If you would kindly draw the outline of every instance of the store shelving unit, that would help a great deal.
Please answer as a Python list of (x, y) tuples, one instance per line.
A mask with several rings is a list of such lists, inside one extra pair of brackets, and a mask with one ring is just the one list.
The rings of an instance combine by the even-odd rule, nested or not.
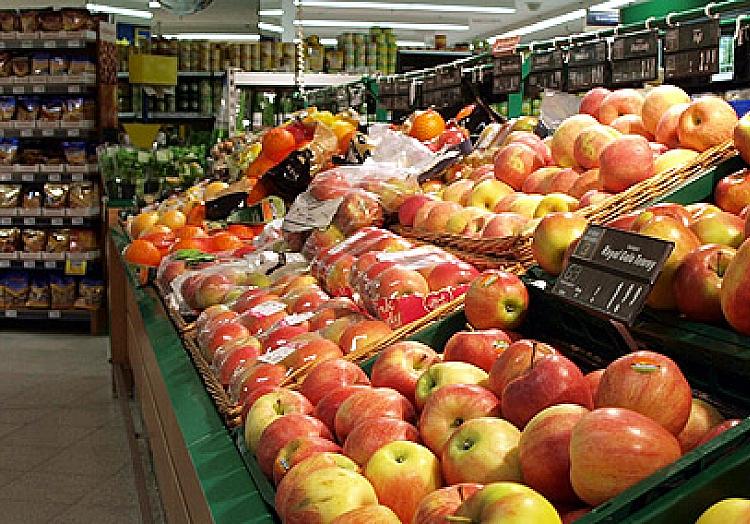
[[(96, 65), (96, 73), (16, 76), (0, 78), (0, 97), (32, 96), (42, 100), (71, 97), (95, 100), (96, 113), (92, 120), (61, 121), (0, 122), (0, 140), (15, 139), (20, 147), (32, 146), (43, 151), (59, 147), (62, 141), (85, 142), (90, 148), (100, 141), (104, 129), (113, 126), (115, 108), (105, 102), (114, 89), (112, 64), (116, 62), (114, 50), (114, 26), (100, 21), (98, 30), (20, 33), (0, 33), (0, 51), (22, 56), (34, 53), (52, 53), (66, 57), (85, 57)], [(89, 209), (46, 209), (0, 208), (0, 228), (35, 229), (49, 231), (57, 229), (92, 229), (99, 243), (95, 250), (80, 253), (68, 252), (63, 253), (25, 252), (19, 244), (18, 251), (0, 254), (0, 276), (9, 272), (24, 272), (32, 279), (47, 274), (56, 274), (74, 278), (87, 277), (99, 279), (105, 287), (103, 255), (104, 228), (101, 200)], [(64, 184), (92, 182), (98, 187), (99, 195), (104, 195), (97, 165), (45, 164), (22, 165), (15, 163), (0, 166), (0, 184), (20, 185), (23, 192), (34, 187), (37, 191), (46, 184)], [(104, 303), (99, 310), (74, 309), (72, 305), (52, 304), (46, 308), (31, 308), (3, 302), (0, 308), (0, 328), (8, 323), (43, 321), (88, 323), (92, 333), (100, 331), (105, 317)]]

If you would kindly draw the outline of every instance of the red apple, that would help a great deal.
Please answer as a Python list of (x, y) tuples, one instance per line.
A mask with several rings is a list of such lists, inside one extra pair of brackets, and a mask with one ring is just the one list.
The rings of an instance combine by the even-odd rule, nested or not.
[(351, 362), (341, 359), (332, 359), (321, 363), (312, 369), (305, 378), (300, 388), (300, 392), (307, 397), (313, 405), (316, 405), (322, 398), (335, 389), (343, 386), (354, 385), (369, 385), (370, 382), (367, 376), (359, 366)]
[(590, 390), (582, 372), (575, 364), (565, 357), (559, 354), (554, 354), (540, 358), (530, 367), (508, 383), (503, 391), (501, 399), (503, 416), (519, 428), (524, 428), (534, 415), (546, 408), (558, 404), (577, 404), (590, 409), (593, 404)]
[(330, 200), (344, 196), (348, 192), (352, 189), (352, 185), (348, 181), (345, 173), (335, 170), (331, 170), (316, 177), (310, 185), (309, 189), (312, 196), (319, 200)]
[(600, 106), (598, 117), (599, 121), (603, 124), (609, 125), (618, 117), (622, 115), (631, 114), (640, 115), (644, 100), (643, 96), (637, 90), (629, 89), (619, 89), (606, 96)]
[(663, 144), (672, 149), (680, 147), (678, 132), (680, 118), (683, 112), (689, 107), (690, 103), (680, 103), (672, 106), (664, 112), (660, 118), (654, 131), (655, 138), (658, 142)]
[(365, 475), (374, 488), (379, 502), (393, 510), (404, 524), (412, 522), (420, 502), (425, 496), (441, 487), (440, 465), (437, 458), (426, 448), (416, 443), (407, 441), (394, 441), (384, 446), (372, 455), (365, 469)]
[(463, 362), (437, 362), (429, 367), (419, 378), (416, 385), (415, 396), (417, 409), (422, 409), (431, 395), (440, 389), (450, 384), (471, 384), (484, 385), (489, 375), (483, 370), (474, 365)]
[(399, 392), (413, 404), (415, 403), (415, 392), (417, 380), (426, 369), (433, 363), (439, 360), (437, 353), (427, 345), (413, 341), (404, 341), (389, 346), (381, 352), (372, 368), (371, 375), (372, 386), (391, 388)]
[(570, 459), (571, 463), (570, 478), (575, 492), (585, 503), (595, 506), (607, 501), (661, 468), (674, 462), (682, 456), (679, 443), (673, 435), (651, 419), (636, 412), (620, 408), (606, 408), (595, 410), (585, 415), (573, 429), (570, 444)]
[(360, 507), (342, 514), (334, 519), (330, 524), (402, 524), (397, 515), (389, 508), (383, 505), (370, 505)]
[(446, 343), (443, 354), (444, 361), (461, 361), (473, 364), (489, 373), (494, 363), (511, 343), (511, 339), (504, 331), (497, 329), (490, 329), (486, 330), (457, 332)]
[(596, 396), (600, 382), (605, 370), (603, 369), (597, 369), (585, 375), (585, 379), (588, 385), (592, 395), (593, 400)]
[(553, 275), (561, 274), (563, 268), (563, 257), (570, 244), (581, 237), (589, 222), (583, 216), (569, 212), (556, 212), (545, 215), (534, 232), (532, 243), (532, 252), (537, 263), (547, 272)]
[(482, 231), (482, 238), (501, 238), (519, 235), (529, 219), (525, 216), (521, 214), (513, 212), (502, 212), (489, 215), (485, 218), (486, 223)]
[(695, 397), (692, 401), (690, 417), (684, 429), (676, 436), (684, 454), (695, 448), (704, 436), (716, 426), (724, 422), (724, 418), (718, 410), (706, 402)]
[(491, 270), (485, 272), (471, 284), (465, 296), (465, 313), (468, 321), (475, 329), (515, 329), (522, 321), (528, 306), (528, 293), (524, 285), (516, 275), (501, 271)]
[(674, 280), (674, 293), (677, 307), (688, 319), (700, 322), (719, 322), (723, 320), (724, 316), (721, 309), (721, 289), (723, 277), (729, 265), (736, 255), (736, 251), (730, 247), (709, 244), (700, 247), (688, 254), (678, 268)]
[(704, 96), (695, 101), (681, 114), (678, 129), (678, 135), (681, 146), (701, 152), (731, 139), (738, 120), (735, 110), (724, 100), (715, 96)]
[(611, 127), (623, 134), (630, 135), (640, 135), (651, 142), (654, 138), (653, 134), (646, 129), (640, 115), (628, 114), (626, 115), (621, 115), (610, 123)]
[(516, 190), (520, 190), (525, 179), (534, 171), (544, 165), (543, 159), (539, 157), (531, 147), (522, 143), (510, 143), (499, 150), (495, 157), (495, 177), (504, 182)]
[(296, 413), (307, 415), (312, 411), (312, 407), (305, 397), (298, 393), (287, 389), (281, 389), (262, 396), (257, 399), (249, 410), (245, 421), (244, 434), (246, 445), (251, 452), (255, 452), (263, 432), (272, 422), (285, 415)]
[(440, 201), (438, 200), (430, 200), (425, 202), (419, 207), (415, 213), (414, 218), (412, 222), (412, 226), (416, 229), (426, 229), (426, 225), (429, 218), (429, 215), (432, 210)]
[(555, 163), (559, 166), (564, 167), (575, 167), (577, 164), (575, 159), (574, 150), (575, 141), (582, 131), (598, 123), (595, 118), (586, 114), (578, 114), (567, 118), (559, 125), (553, 136), (550, 146)]
[(414, 418), (414, 409), (407, 399), (392, 388), (368, 388), (356, 392), (343, 401), (336, 413), (334, 425), (339, 442), (344, 442), (351, 431), (365, 419), (383, 417), (409, 421)]
[(513, 482), (497, 482), (485, 486), (473, 496), (464, 502), (456, 511), (452, 520), (459, 522), (486, 523), (486, 524), (508, 522), (544, 524), (560, 524), (560, 517), (553, 505), (537, 492), (526, 486)]
[(444, 481), (449, 485), (464, 482), (473, 482), (485, 484), (502, 481), (521, 482), (521, 471), (518, 454), (518, 446), (521, 435), (517, 428), (506, 420), (490, 417), (481, 417), (466, 421), (454, 431), (444, 446), (440, 455)]
[(309, 435), (293, 439), (280, 449), (274, 462), (273, 469), (273, 480), (275, 485), (278, 485), (284, 477), (293, 467), (307, 458), (316, 454), (325, 452), (340, 453), (342, 449), (337, 444), (328, 439), (322, 437)]
[(618, 229), (625, 231), (631, 231), (633, 225), (637, 219), (641, 216), (642, 212), (640, 211), (633, 211), (611, 220), (605, 224), (608, 227)]
[(419, 442), (419, 433), (414, 426), (403, 420), (385, 417), (378, 417), (374, 418), (368, 418), (358, 423), (346, 438), (343, 448), (343, 453), (361, 466), (365, 466), (373, 453), (392, 441), (406, 441)]
[(525, 131), (512, 131), (505, 140), (503, 145), (507, 145), (515, 143), (525, 144), (534, 150), (542, 165), (548, 165), (552, 164), (552, 157), (551, 152), (546, 143), (534, 133)]
[(219, 380), (225, 388), (230, 384), (231, 378), (237, 369), (245, 363), (255, 360), (260, 354), (260, 345), (256, 339), (250, 339), (254, 341), (242, 345), (236, 348), (227, 355), (218, 368), (219, 372)]
[(370, 320), (366, 320), (352, 325), (345, 329), (338, 344), (346, 355), (358, 351), (363, 350), (376, 344), (385, 337), (391, 334), (392, 331), (388, 325), (381, 321)]
[(691, 230), (696, 234), (702, 244), (718, 244), (735, 248), (739, 247), (744, 239), (744, 234), (745, 222), (739, 217), (733, 214), (725, 212), (719, 212), (693, 221), (690, 225)]
[(612, 93), (609, 89), (602, 87), (597, 87), (588, 91), (581, 100), (579, 109), (579, 113), (589, 114), (595, 118), (598, 118), (599, 111), (602, 103), (607, 96)]
[(548, 188), (556, 174), (563, 170), (561, 167), (544, 167), (532, 172), (526, 180), (525, 180), (521, 189), (523, 193), (530, 194), (548, 194)]
[[(567, 192), (569, 195), (582, 200), (585, 195), (592, 190), (603, 191), (603, 185), (600, 179), (599, 172), (599, 168), (590, 169), (582, 173)], [(581, 207), (585, 207), (585, 205), (582, 201)]]
[(605, 146), (620, 136), (619, 132), (611, 127), (599, 124), (596, 124), (586, 129), (579, 134), (574, 144), (574, 156), (577, 163), (583, 168), (588, 169), (599, 167), (599, 157)]
[(590, 206), (595, 206), (601, 204), (611, 197), (612, 195), (608, 193), (594, 189), (588, 191), (580, 198), (579, 203), (579, 209), (581, 209)]
[(422, 499), (412, 522), (422, 524), (446, 524), (446, 517), (453, 516), (458, 507), (475, 494), (483, 486), (475, 483), (461, 483), (455, 485), (439, 489), (429, 494)]
[(320, 420), (333, 432), (335, 431), (335, 416), (340, 406), (347, 398), (360, 391), (369, 389), (369, 386), (359, 385), (352, 385), (336, 388), (323, 397), (317, 404), (314, 409), (313, 415)]
[(654, 172), (654, 165), (653, 156), (647, 139), (637, 135), (625, 135), (614, 140), (603, 149), (600, 156), (600, 177), (606, 191), (615, 193), (620, 192), (635, 184), (651, 177)]
[(378, 227), (383, 224), (383, 208), (380, 203), (377, 196), (367, 191), (355, 190), (347, 192), (342, 201), (333, 219), (333, 224), (337, 226), (344, 234), (348, 235), (366, 226), (373, 226)]
[(666, 356), (648, 351), (638, 351), (619, 358), (607, 366), (601, 380), (595, 400), (595, 407), (600, 408), (615, 407), (628, 409), (649, 417), (675, 435), (679, 434), (685, 426), (690, 414), (692, 399), (692, 394), (689, 384), (677, 365)]
[(399, 222), (402, 226), (413, 227), (415, 217), (419, 209), (427, 202), (433, 200), (429, 197), (424, 195), (415, 195), (408, 197), (400, 207), (398, 212)]
[(655, 134), (660, 120), (668, 110), (676, 105), (688, 104), (691, 101), (689, 95), (684, 91), (678, 87), (670, 85), (660, 85), (650, 90), (645, 97), (641, 112), (645, 129), (652, 134)]
[(730, 419), (721, 423), (714, 427), (703, 436), (696, 446), (697, 447), (702, 445), (717, 437), (726, 431), (743, 423), (743, 419)]
[(746, 169), (723, 178), (717, 184), (714, 191), (714, 201), (722, 210), (736, 215), (740, 213), (745, 206), (750, 205), (750, 172)]
[(745, 240), (738, 250), (734, 258), (724, 274), (721, 290), (721, 302), (722, 310), (727, 321), (734, 329), (743, 334), (750, 335), (750, 280), (748, 276), (750, 272), (750, 240)]
[(309, 324), (305, 322), (295, 325), (288, 325), (282, 324), (259, 336), (262, 346), (263, 353), (265, 353), (286, 345), (296, 336), (309, 332)]
[(380, 298), (390, 298), (413, 294), (425, 296), (429, 293), (430, 289), (427, 282), (423, 276), (415, 270), (398, 267), (393, 267), (384, 271), (377, 277), (376, 292)]
[(454, 431), (466, 421), (476, 418), (488, 416), (496, 416), (499, 412), (499, 403), (497, 398), (488, 390), (481, 386), (470, 384), (449, 384), (435, 391), (427, 400), (422, 411), (419, 422), (419, 431), (425, 445), (435, 453), (439, 453)]
[(446, 262), (434, 266), (426, 279), (428, 286), (431, 291), (438, 291), (448, 288), (456, 288), (461, 285), (468, 284), (480, 274), (473, 266), (457, 262)]
[(490, 371), (488, 382), (488, 388), (495, 394), (498, 399), (502, 399), (503, 393), (507, 385), (527, 371), (542, 358), (556, 353), (555, 349), (549, 345), (529, 339), (521, 339), (512, 343), (495, 362)]
[(733, 133), (734, 144), (735, 146), (746, 163), (750, 163), (750, 117), (746, 113), (738, 122)]
[(572, 430), (583, 416), (590, 411), (587, 408), (573, 404), (561, 404), (546, 408), (533, 417), (523, 430), (519, 443), (519, 457), (524, 483), (551, 500), (558, 502), (576, 502), (577, 498), (570, 481), (570, 442)]
[(320, 336), (316, 333), (299, 335), (291, 340), (289, 344), (277, 351), (290, 351), (289, 355), (285, 357), (282, 361), (289, 369), (296, 370), (307, 366), (318, 365), (322, 362), (333, 359), (340, 359), (343, 355), (341, 350), (337, 344)]
[(637, 221), (632, 227), (633, 231), (637, 231), (655, 216), (667, 216), (673, 218), (681, 223), (684, 227), (689, 227), (693, 221), (690, 212), (683, 206), (679, 204), (669, 203), (660, 203), (647, 207), (639, 217)]
[(281, 416), (272, 422), (263, 430), (256, 450), (256, 454), (259, 466), (267, 477), (272, 478), (275, 460), (280, 450), (292, 440), (302, 437), (322, 437), (329, 440), (334, 439), (327, 427), (319, 420), (311, 416), (300, 413), (292, 413)]
[(277, 392), (284, 389), (276, 385), (264, 385), (258, 387), (253, 390), (249, 390), (243, 393), (240, 397), (237, 403), (241, 408), (241, 418), (243, 425), (246, 420), (247, 414), (257, 400), (261, 397), (268, 393)]

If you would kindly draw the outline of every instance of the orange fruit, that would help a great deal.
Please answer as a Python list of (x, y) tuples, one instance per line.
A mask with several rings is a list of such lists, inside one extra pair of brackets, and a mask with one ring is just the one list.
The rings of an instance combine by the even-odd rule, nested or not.
[(180, 250), (187, 249), (191, 250), (194, 249), (204, 252), (209, 252), (209, 238), (195, 237), (191, 238), (178, 239), (178, 241), (172, 245), (171, 250), (173, 252)]
[(201, 226), (205, 218), (206, 208), (205, 210), (205, 205), (200, 204), (192, 207), (187, 215), (186, 222), (188, 225)]
[(256, 180), (262, 177), (264, 174), (278, 163), (268, 158), (261, 154), (261, 155), (254, 160), (247, 168), (246, 173), (247, 178)]
[(157, 224), (160, 215), (155, 211), (146, 211), (148, 212), (143, 212), (134, 217), (130, 224), (130, 232), (131, 238), (137, 239), (142, 232)]
[(187, 225), (175, 230), (175, 234), (178, 239), (204, 238), (208, 236), (204, 229), (195, 225)]
[(124, 249), (124, 257), (127, 262), (138, 265), (155, 267), (159, 265), (162, 255), (157, 247), (149, 241), (141, 239), (136, 239)]
[(296, 139), (294, 135), (286, 129), (281, 127), (270, 129), (263, 137), (262, 142), (262, 155), (269, 159), (278, 163), (284, 160), (290, 153), (296, 149)]
[(255, 231), (249, 226), (241, 224), (230, 224), (227, 228), (227, 232), (232, 234), (243, 240), (250, 240), (256, 236)]
[(433, 139), (440, 135), (445, 130), (446, 124), (442, 116), (437, 112), (429, 108), (428, 110), (418, 114), (413, 120), (411, 129), (409, 134), (418, 140), (423, 141), (428, 141)]
[(170, 230), (174, 230), (183, 227), (186, 223), (186, 217), (181, 211), (177, 210), (170, 210), (161, 214), (158, 223), (167, 226)]
[(234, 250), (242, 246), (243, 244), (242, 240), (235, 235), (228, 232), (224, 231), (214, 234), (211, 239), (213, 247), (216, 251), (227, 251)]

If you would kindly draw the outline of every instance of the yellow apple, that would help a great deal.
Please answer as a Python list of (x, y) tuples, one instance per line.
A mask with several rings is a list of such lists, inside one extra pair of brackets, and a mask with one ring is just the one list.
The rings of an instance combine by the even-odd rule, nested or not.
[(562, 193), (551, 193), (551, 194), (544, 196), (536, 208), (534, 214), (534, 218), (540, 218), (554, 212), (564, 212), (575, 211), (578, 207), (579, 203), (578, 199)]
[(690, 99), (689, 95), (683, 90), (678, 87), (671, 85), (660, 85), (650, 90), (645, 97), (641, 111), (641, 115), (645, 129), (652, 134), (655, 134), (659, 121), (665, 112), (671, 107), (675, 105), (689, 103)]
[(696, 151), (688, 149), (672, 149), (657, 157), (654, 163), (654, 173), (657, 175), (674, 168), (678, 168), (686, 165), (692, 162), (698, 155)]
[(513, 188), (498, 180), (494, 179), (487, 179), (476, 185), (469, 196), (466, 204), (471, 207), (475, 207), (489, 211), (493, 211), (500, 200), (506, 196), (514, 192)]

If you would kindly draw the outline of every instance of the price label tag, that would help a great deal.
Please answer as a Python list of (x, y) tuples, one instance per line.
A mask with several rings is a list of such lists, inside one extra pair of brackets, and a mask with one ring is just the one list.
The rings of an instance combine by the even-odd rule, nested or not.
[(36, 224), (36, 219), (33, 217), (25, 217), (23, 220), (24, 225), (28, 226), (32, 226)]
[(23, 41), (20, 43), (20, 47), (25, 49), (29, 49), (34, 47), (34, 42), (32, 41)]
[(43, 47), (46, 48), (55, 48), (57, 47), (56, 43), (57, 45), (56, 41), (52, 40), (46, 40), (45, 42), (44, 40)]
[(28, 173), (24, 174), (22, 174), (22, 178), (21, 176), (23, 182), (34, 182), (34, 174)]
[(71, 220), (72, 225), (82, 225), (84, 221), (83, 218), (84, 217), (73, 217)]
[(25, 87), (23, 86), (14, 86), (12, 89), (13, 94), (24, 94), (25, 92)]
[(50, 310), (48, 313), (48, 318), (53, 319), (57, 319), (61, 318), (61, 312), (58, 310)]
[(82, 173), (75, 173), (71, 174), (71, 180), (74, 181), (83, 181), (83, 177), (84, 178)]
[(81, 276), (86, 274), (87, 261), (81, 260), (66, 259), (65, 268), (65, 274), (68, 275)]
[(33, 260), (25, 260), (24, 259), (23, 264), (24, 269), (31, 269), (35, 268), (36, 264), (37, 263)]
[(55, 217), (51, 219), (51, 224), (54, 226), (62, 226), (64, 222), (63, 218), (57, 217)]
[(10, 268), (10, 264), (11, 265), (9, 260), (0, 260), (0, 268)]
[(568, 264), (556, 282), (552, 294), (601, 316), (629, 324), (633, 322), (640, 312), (649, 293), (674, 247), (673, 243), (633, 233), (592, 225), (585, 231)]
[(69, 48), (75, 48), (82, 47), (82, 42), (79, 40), (69, 40), (67, 43)]
[(10, 310), (10, 309), (5, 311), (5, 316), (8, 318), (16, 318), (17, 316), (17, 311), (15, 310)]
[(12, 180), (11, 174), (9, 173), (0, 173), (0, 181), (4, 181), (3, 182)]
[(78, 129), (69, 129), (67, 134), (71, 137), (78, 137), (80, 134), (80, 130)]
[(34, 85), (32, 88), (33, 93), (39, 94), (41, 93), (45, 93), (46, 89), (47, 88), (43, 85)]
[(49, 261), (45, 261), (44, 264), (44, 268), (47, 269), (55, 269), (56, 267), (56, 261), (51, 260)]
[(42, 129), (41, 134), (45, 137), (50, 137), (54, 136), (54, 129)]
[(23, 137), (32, 137), (33, 135), (33, 129), (22, 129), (20, 132), (20, 136)]
[(0, 217), (0, 224), (5, 225), (11, 225), (12, 223), (12, 218), (10, 217)]
[(60, 182), (61, 180), (61, 175), (59, 174), (54, 174), (54, 173), (48, 175), (48, 180), (51, 182)]

